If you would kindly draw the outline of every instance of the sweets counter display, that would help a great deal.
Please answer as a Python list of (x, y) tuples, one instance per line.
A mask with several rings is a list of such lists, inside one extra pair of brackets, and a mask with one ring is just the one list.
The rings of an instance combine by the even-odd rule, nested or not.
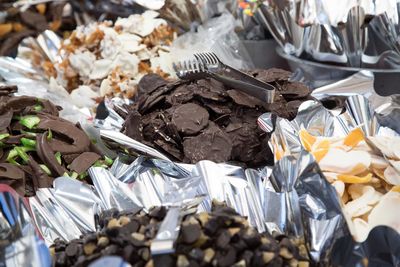
[[(315, 90), (296, 73), (277, 68), (255, 69), (249, 56), (238, 42), (238, 28), (201, 44), (198, 37), (214, 36), (215, 24), (236, 10), (247, 13), (251, 6), (239, 1), (239, 9), (231, 8), (227, 0), (217, 7), (209, 1), (177, 5), (172, 0), (159, 10), (151, 10), (161, 1), (127, 1), (123, 3), (100, 4), (95, 1), (78, 1), (72, 5), (67, 1), (46, 1), (42, 3), (5, 3), (0, 6), (5, 12), (0, 25), (1, 51), (0, 66), (0, 183), (1, 226), (0, 261), (6, 266), (269, 266), (395, 266), (400, 265), (400, 218), (397, 211), (400, 201), (400, 183), (398, 117), (398, 97), (394, 94), (379, 95), (375, 91), (373, 73), (363, 71)], [(215, 69), (195, 57), (189, 57), (187, 69), (196, 69), (190, 80), (179, 79), (173, 66), (188, 55), (211, 51), (236, 70), (274, 88), (272, 102), (268, 103), (225, 82), (198, 76), (204, 72), (214, 73)], [(247, 16), (235, 15), (246, 26)], [(220, 68), (217, 74), (235, 78)], [(243, 27), (247, 37), (254, 34), (253, 30)], [(92, 10), (93, 5), (103, 9), (99, 14)], [(230, 11), (219, 16), (219, 7)]]

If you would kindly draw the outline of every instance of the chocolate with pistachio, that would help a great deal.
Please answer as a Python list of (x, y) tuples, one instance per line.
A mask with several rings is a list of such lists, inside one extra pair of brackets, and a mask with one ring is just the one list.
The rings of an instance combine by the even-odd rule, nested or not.
[(257, 118), (265, 112), (272, 112), (283, 118), (293, 119), (296, 115), (299, 105), (304, 101), (310, 99), (310, 89), (302, 83), (288, 81), (291, 73), (280, 69), (271, 69), (267, 70), (255, 70), (248, 73), (264, 81), (273, 84), (277, 90), (274, 103), (268, 104), (239, 91), (228, 88), (215, 80), (203, 79), (191, 82), (175, 81), (170, 83), (154, 73), (143, 77), (138, 86), (138, 99), (130, 108), (130, 112), (126, 118), (123, 132), (136, 140), (161, 150), (175, 160), (188, 163), (195, 163), (201, 160), (210, 160), (218, 162), (226, 162), (231, 161), (243, 163), (248, 166), (258, 166), (272, 163), (273, 158), (267, 144), (268, 135), (257, 127)]
[(84, 180), (89, 179), (86, 172), (93, 164), (100, 165), (106, 165), (110, 163), (108, 159), (102, 157), (101, 153), (97, 152), (85, 132), (76, 125), (59, 117), (60, 107), (56, 106), (47, 100), (26, 96), (12, 96), (16, 88), (4, 86), (0, 88), (0, 182), (11, 186), (22, 195), (32, 196), (37, 188), (50, 187), (54, 178), (61, 176), (68, 176)]

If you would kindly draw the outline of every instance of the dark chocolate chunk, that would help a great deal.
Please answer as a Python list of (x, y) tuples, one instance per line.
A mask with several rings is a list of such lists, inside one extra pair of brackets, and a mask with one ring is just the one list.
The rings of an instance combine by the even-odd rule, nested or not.
[(95, 153), (91, 152), (84, 152), (76, 158), (74, 160), (70, 165), (69, 169), (78, 173), (79, 174), (81, 174), (88, 170), (95, 162), (101, 158), (101, 156)]
[(35, 31), (29, 30), (23, 30), (19, 32), (14, 32), (10, 34), (8, 34), (6, 38), (2, 41), (1, 39), (2, 43), (0, 47), (0, 56), (7, 56), (16, 57), (18, 49), (18, 44), (25, 38), (29, 36), (35, 35)]
[(48, 142), (53, 151), (68, 154), (72, 154), (79, 153), (87, 151), (90, 145), (90, 141), (87, 135), (73, 124), (71, 122), (51, 119), (48, 119), (44, 116), (39, 116), (41, 119), (37, 127), (39, 129), (46, 130), (50, 129), (52, 132), (57, 133), (64, 136), (69, 138), (73, 142), (69, 143), (53, 138)]
[(233, 101), (239, 105), (245, 106), (247, 107), (254, 108), (257, 106), (263, 106), (264, 103), (263, 103), (258, 99), (239, 91), (235, 90), (228, 90), (227, 92), (229, 96), (233, 99)]
[(182, 104), (186, 103), (192, 100), (194, 96), (194, 92), (195, 92), (197, 88), (195, 85), (188, 84), (184, 84), (179, 86), (175, 89), (175, 90), (171, 92), (171, 94), (167, 96), (166, 100), (170, 105)]
[(196, 104), (188, 103), (176, 108), (172, 116), (172, 121), (176, 126), (179, 132), (181, 132), (186, 135), (193, 135), (198, 133), (208, 125), (209, 114), (208, 114), (207, 110), (203, 108)]
[(262, 70), (255, 70), (250, 72), (253, 76), (262, 81), (269, 83), (271, 82), (286, 81), (290, 78), (292, 74), (288, 71), (282, 69), (274, 68), (270, 68), (272, 69)]
[(205, 131), (196, 137), (192, 137), (185, 139), (183, 143), (185, 156), (189, 161), (191, 163), (195, 163), (202, 160), (210, 160), (216, 162), (224, 162), (228, 161), (231, 157), (232, 145), (231, 141), (228, 135), (216, 126), (211, 126)]
[(147, 74), (149, 75), (145, 75), (139, 82), (138, 85), (139, 93), (151, 94), (152, 93), (159, 88), (166, 85), (167, 83), (167, 81), (160, 76), (156, 74)]
[(142, 132), (143, 130), (142, 119), (140, 113), (136, 111), (132, 111), (127, 117), (125, 122), (124, 125), (125, 130), (124, 131), (125, 134), (135, 140), (139, 141), (143, 140)]
[(12, 187), (19, 193), (23, 195), (24, 195), (25, 191), (25, 172), (18, 168), (18, 167), (8, 163), (0, 163), (0, 181), (1, 183), (6, 184)]
[(286, 87), (282, 87), (285, 88), (278, 93), (280, 93), (286, 98), (284, 99), (302, 98), (307, 96), (310, 95), (311, 91), (304, 83), (298, 82), (289, 82)]

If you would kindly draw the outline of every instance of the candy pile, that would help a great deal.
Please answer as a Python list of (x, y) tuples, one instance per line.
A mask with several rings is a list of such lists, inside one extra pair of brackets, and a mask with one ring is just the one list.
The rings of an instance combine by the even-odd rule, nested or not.
[(54, 178), (61, 176), (69, 176), (83, 180), (88, 180), (86, 170), (94, 164), (99, 166), (110, 165), (112, 161), (106, 158), (102, 158), (101, 153), (94, 147), (89, 138), (77, 125), (58, 117), (60, 108), (54, 105), (50, 101), (26, 96), (12, 96), (11, 94), (16, 91), (17, 87), (0, 87), (0, 183), (4, 183), (9, 185), (22, 195), (32, 196), (38, 188), (51, 187)]
[(35, 36), (47, 29), (55, 31), (63, 31), (72, 30), (77, 26), (72, 16), (65, 16), (64, 8), (68, 5), (66, 1), (48, 1), (48, 3), (41, 3), (34, 5), (23, 11), (16, 7), (12, 6), (16, 1), (8, 1), (9, 3), (5, 1), (1, 1), (0, 5), (0, 9), (5, 11), (5, 21), (2, 21), (0, 16), (0, 56), (15, 56), (19, 42), (26, 37), (31, 36)]
[(267, 234), (259, 234), (255, 229), (248, 226), (246, 218), (240, 216), (232, 209), (218, 205), (211, 213), (202, 213), (187, 216), (182, 223), (179, 237), (176, 245), (177, 249), (176, 254), (161, 256), (161, 258), (152, 259), (150, 252), (151, 241), (155, 236), (159, 226), (166, 214), (165, 208), (154, 208), (147, 214), (142, 211), (137, 214), (121, 213), (110, 211), (100, 217), (101, 232), (85, 235), (80, 239), (74, 240), (67, 244), (57, 239), (51, 247), (51, 251), (54, 256), (55, 266), (86, 266), (91, 262), (104, 255), (118, 255), (134, 266), (144, 266), (149, 267), (155, 265), (154, 261), (161, 261), (162, 265), (156, 265), (165, 267), (174, 266), (182, 267), (195, 266), (219, 266), (223, 267), (234, 266), (308, 266), (308, 262), (301, 254), (305, 253), (305, 246), (298, 246), (288, 238), (284, 237), (274, 238)]
[(267, 104), (241, 92), (227, 88), (222, 84), (214, 80), (205, 79), (192, 82), (168, 82), (158, 75), (153, 74), (143, 77), (139, 84), (138, 101), (130, 107), (131, 111), (126, 119), (124, 133), (134, 139), (162, 150), (175, 159), (183, 162), (196, 163), (201, 160), (211, 160), (217, 162), (235, 161), (244, 163), (250, 166), (265, 165), (272, 157), (267, 145), (267, 135), (257, 127), (257, 117), (268, 111), (272, 111), (282, 117), (292, 118), (296, 116), (298, 107), (303, 101), (309, 99), (310, 90), (304, 85), (300, 83), (287, 81), (291, 73), (286, 71), (274, 69), (250, 72), (255, 76), (264, 81), (273, 83), (278, 91), (273, 104)]
[(135, 94), (136, 86), (141, 77), (148, 73), (158, 73), (164, 77), (168, 77), (171, 64), (168, 54), (169, 46), (175, 38), (175, 32), (168, 26), (166, 21), (157, 17), (159, 13), (152, 11), (147, 11), (140, 15), (136, 14), (126, 18), (119, 18), (114, 25), (110, 22), (94, 23), (84, 26), (79, 26), (63, 43), (60, 51), (63, 62), (52, 65), (48, 62), (40, 63), (50, 77), (55, 77), (58, 83), (70, 92), (75, 104), (79, 106), (87, 106), (94, 103), (93, 99), (105, 96), (122, 96), (130, 98)]
[(299, 134), (303, 147), (313, 154), (325, 176), (336, 189), (341, 198), (344, 205), (344, 214), (349, 224), (350, 229), (356, 241), (364, 241), (373, 227), (380, 225), (391, 226), (400, 233), (400, 219), (398, 215), (398, 208), (400, 204), (400, 137), (389, 137), (383, 136), (365, 137), (361, 129), (357, 128), (343, 138), (314, 137), (305, 130), (301, 130)]

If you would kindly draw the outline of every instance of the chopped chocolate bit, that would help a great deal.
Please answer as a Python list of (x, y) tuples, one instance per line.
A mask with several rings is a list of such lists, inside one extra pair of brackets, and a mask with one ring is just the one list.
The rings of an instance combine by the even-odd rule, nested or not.
[(69, 165), (75, 160), (73, 159), (75, 159), (81, 154), (66, 154), (68, 155), (63, 155), (62, 157), (65, 162)]
[(78, 173), (79, 174), (81, 174), (88, 170), (95, 162), (101, 158), (101, 156), (95, 153), (91, 152), (85, 152), (81, 154), (81, 155), (74, 159), (74, 160), (70, 165), (69, 169)]
[(230, 243), (231, 237), (231, 236), (228, 231), (223, 231), (218, 237), (216, 241), (216, 245), (218, 249), (225, 249), (228, 244)]
[(198, 133), (208, 125), (209, 114), (208, 114), (207, 110), (203, 108), (198, 105), (192, 103), (188, 103), (181, 106), (176, 109), (175, 110), (172, 116), (172, 121), (176, 126), (179, 132), (181, 132), (186, 135), (193, 135)]
[(40, 188), (46, 188), (51, 187), (53, 183), (53, 179), (47, 174), (45, 172), (33, 158), (33, 157), (29, 155), (29, 159), (28, 163), (32, 170), (35, 177), (34, 182), (36, 179), (37, 183), (37, 187)]
[(166, 216), (167, 210), (165, 207), (161, 206), (162, 207), (156, 207), (151, 210), (149, 214), (149, 216), (154, 218), (158, 220), (161, 220)]

